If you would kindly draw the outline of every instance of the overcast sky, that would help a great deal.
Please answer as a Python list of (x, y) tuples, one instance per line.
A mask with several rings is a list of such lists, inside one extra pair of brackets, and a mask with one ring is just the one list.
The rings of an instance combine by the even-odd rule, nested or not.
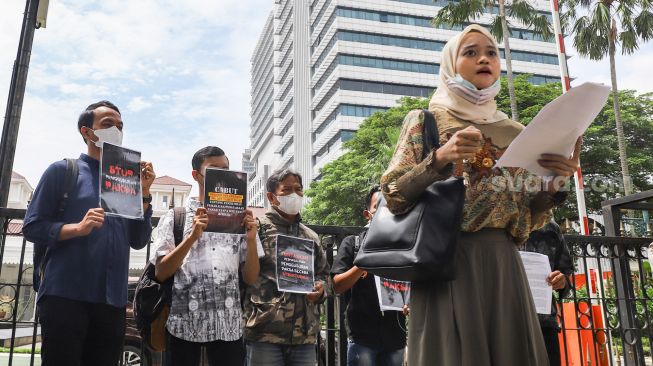
[[(273, 4), (273, 0), (141, 0), (137, 1), (117, 0), (88, 1), (68, 0), (50, 0), (47, 28), (36, 30), (14, 168), (35, 186), (46, 167), (55, 160), (78, 156), (85, 148), (76, 128), (77, 116), (88, 104), (103, 99), (111, 100), (121, 108), (124, 123), (125, 146), (142, 151), (144, 160), (154, 161), (157, 176), (168, 175), (192, 183), (190, 160), (194, 151), (206, 145), (217, 145), (225, 150), (234, 169), (241, 169), (241, 153), (249, 145), (250, 57)], [(16, 54), (25, 0), (2, 0), (0, 8), (0, 109), (4, 116), (12, 68)], [(619, 87), (645, 92), (653, 91), (653, 85), (650, 81), (650, 67), (653, 63), (653, 45), (647, 44), (634, 56), (618, 57), (617, 64)], [(587, 81), (610, 83), (608, 62), (593, 62), (576, 57), (568, 39), (568, 49), (572, 49), (569, 66), (575, 85)]]

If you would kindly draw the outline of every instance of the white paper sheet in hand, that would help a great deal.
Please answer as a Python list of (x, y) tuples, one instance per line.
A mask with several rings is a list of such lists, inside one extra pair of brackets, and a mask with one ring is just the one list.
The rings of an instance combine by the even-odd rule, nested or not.
[(553, 172), (540, 166), (537, 161), (545, 153), (569, 156), (573, 153), (576, 140), (583, 134), (604, 106), (610, 92), (610, 87), (594, 83), (585, 83), (571, 89), (545, 106), (519, 135), (512, 142), (497, 163), (497, 167), (520, 167), (540, 176), (552, 176)]
[(542, 314), (551, 314), (552, 296), (552, 287), (547, 283), (547, 278), (551, 271), (550, 263), (547, 255), (537, 253), (520, 251), (521, 258), (523, 263), (531, 292), (535, 305), (537, 313)]

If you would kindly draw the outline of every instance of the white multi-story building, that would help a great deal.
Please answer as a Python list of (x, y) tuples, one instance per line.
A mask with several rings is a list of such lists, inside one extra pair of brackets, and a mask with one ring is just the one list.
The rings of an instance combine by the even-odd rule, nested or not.
[(251, 175), (252, 173), (253, 175), (256, 170), (256, 166), (251, 160), (251, 149), (247, 149), (243, 152), (242, 157), (242, 171), (243, 171)]
[[(253, 172), (249, 173), (248, 195), (249, 205), (261, 207), (265, 206), (265, 183), (270, 173), (271, 167), (277, 165), (280, 158), (276, 153), (276, 149), (280, 141), (280, 131), (276, 131), (275, 126), (279, 124), (275, 111), (275, 107), (278, 91), (282, 87), (275, 85), (282, 80), (278, 74), (280, 69), (274, 61), (274, 55), (279, 42), (275, 42), (274, 25), (277, 21), (274, 15), (270, 13), (251, 60), (252, 65), (251, 74), (251, 114), (250, 133), (251, 147), (248, 162), (254, 166)], [(295, 94), (291, 92), (286, 90), (286, 94)], [(292, 72), (292, 66), (290, 69), (286, 74)], [(287, 64), (284, 70), (288, 69)]]
[(28, 204), (34, 189), (30, 184), (25, 177), (17, 173), (12, 171), (12, 176), (11, 180), (7, 208), (22, 209), (26, 209)]
[[(416, 0), (275, 0), (273, 9), (266, 23), (252, 58), (251, 85), (251, 162), (257, 169), (250, 177), (249, 195), (252, 205), (264, 205), (265, 180), (274, 169), (292, 167), (307, 180), (319, 178), (320, 168), (342, 154), (342, 143), (351, 138), (362, 121), (376, 111), (383, 111), (397, 104), (397, 100), (404, 96), (428, 96), (436, 86), (441, 51), (445, 43), (461, 29), (434, 28), (430, 22), (439, 9), (450, 1)], [(554, 40), (546, 42), (529, 30), (512, 27), (511, 46), (514, 72), (533, 74), (532, 83), (559, 81), (558, 59)], [(550, 15), (549, 1), (536, 0), (532, 4), (539, 10)], [(478, 21), (488, 25), (493, 16), (489, 13)]]
[(150, 190), (152, 196), (152, 200), (151, 204), (153, 209), (153, 216), (157, 217), (161, 217), (171, 208), (177, 206), (184, 206), (190, 195), (192, 187), (192, 185), (175, 178), (165, 175), (164, 176), (155, 178)]

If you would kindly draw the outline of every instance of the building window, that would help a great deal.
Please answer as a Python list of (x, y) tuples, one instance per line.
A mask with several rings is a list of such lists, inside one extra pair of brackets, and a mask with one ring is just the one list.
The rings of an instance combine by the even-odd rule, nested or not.
[(325, 130), (331, 126), (336, 121), (338, 116), (350, 116), (367, 118), (376, 112), (382, 112), (387, 110), (389, 108), (369, 106), (358, 105), (342, 104), (332, 112), (312, 134), (312, 141), (315, 142)]
[[(532, 75), (527, 79), (530, 83), (535, 85), (539, 85), (547, 83), (553, 83), (560, 82), (560, 78), (558, 77), (543, 75), (539, 75), (535, 74), (537, 75)], [(516, 76), (524, 74), (525, 73), (519, 73), (513, 72), (513, 75)], [(501, 75), (504, 76), (508, 75), (506, 71), (502, 71)]]
[(344, 90), (389, 94), (402, 95), (406, 96), (427, 97), (435, 90), (431, 87), (422, 87), (410, 85), (406, 85), (386, 83), (366, 81), (345, 79), (341, 79), (339, 83), (340, 88)]
[(388, 108), (383, 107), (379, 107), (358, 105), (342, 104), (340, 107), (340, 114), (344, 116), (366, 117), (370, 116), (376, 112), (382, 112), (387, 110)]
[[(433, 27), (430, 17), (418, 17), (382, 12), (368, 10), (348, 9), (350, 8), (339, 7), (336, 12), (338, 16), (366, 20), (392, 23), (417, 26), (426, 27)], [(531, 31), (523, 29), (514, 29), (513, 27), (511, 37), (520, 39), (533, 40), (554, 43), (554, 39), (545, 40), (539, 35)], [(438, 29), (457, 30), (461, 30), (470, 23), (467, 23), (463, 26), (453, 26), (440, 25)], [(489, 28), (488, 24), (483, 26), (485, 26)]]
[(294, 141), (294, 137), (292, 138), (290, 138), (286, 144), (284, 146), (281, 151), (281, 155), (282, 157), (285, 156), (286, 152), (291, 148)]
[[(339, 31), (337, 35), (338, 40), (361, 43), (365, 43), (390, 46), (406, 48), (429, 50), (430, 51), (441, 51), (446, 43), (441, 41), (424, 40), (411, 38), (390, 36), (366, 33), (346, 31)], [(513, 60), (542, 63), (556, 65), (558, 64), (558, 55), (544, 54), (532, 52), (512, 50), (511, 54)], [(505, 58), (504, 50), (500, 49), (501, 58)]]
[(439, 74), (439, 65), (435, 64), (403, 61), (379, 58), (348, 55), (344, 54), (339, 56), (338, 62), (343, 65), (378, 68), (392, 70), (412, 72), (435, 74)]
[(438, 41), (424, 40), (411, 38), (390, 36), (366, 33), (346, 31), (341, 31), (337, 34), (339, 40), (363, 43), (375, 44), (408, 48), (429, 50), (434, 51), (440, 51), (444, 46), (445, 42)]
[(342, 130), (332, 138), (314, 155), (312, 160), (314, 165), (319, 162), (319, 161), (336, 147), (337, 144), (346, 142), (352, 139), (355, 135), (356, 131), (346, 130)]

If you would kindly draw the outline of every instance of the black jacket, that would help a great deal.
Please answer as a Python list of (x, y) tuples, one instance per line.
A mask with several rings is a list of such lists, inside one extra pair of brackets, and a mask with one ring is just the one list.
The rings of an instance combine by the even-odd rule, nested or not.
[[(524, 251), (540, 253), (548, 256), (552, 270), (553, 271), (557, 270), (564, 274), (568, 277), (574, 273), (574, 265), (571, 256), (560, 227), (553, 221), (551, 221), (541, 229), (536, 231), (532, 232), (524, 246)], [(552, 303), (552, 311), (550, 315), (538, 314), (541, 326), (548, 328), (559, 328), (555, 303)], [(560, 297), (566, 296), (571, 289), (569, 281), (567, 280), (564, 288), (558, 291)]]
[[(406, 325), (406, 319), (402, 312), (396, 311), (389, 311), (381, 312), (375, 283), (373, 275), (370, 274), (363, 279), (358, 280), (350, 290), (343, 294), (346, 304), (346, 328), (350, 339), (355, 343), (374, 349), (392, 351), (406, 347), (406, 333), (404, 329)], [(348, 236), (343, 240), (338, 249), (338, 253), (333, 263), (331, 271), (332, 276), (344, 273), (353, 267), (353, 263), (357, 253), (356, 236)], [(363, 241), (366, 232), (361, 234), (359, 244)]]

